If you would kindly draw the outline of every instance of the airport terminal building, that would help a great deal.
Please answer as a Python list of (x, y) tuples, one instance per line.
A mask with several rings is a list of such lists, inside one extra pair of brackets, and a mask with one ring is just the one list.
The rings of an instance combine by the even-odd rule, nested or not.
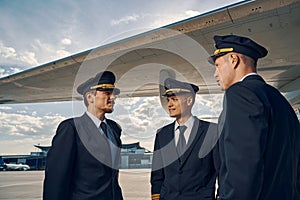
[[(122, 145), (121, 150), (121, 163), (120, 168), (123, 169), (147, 168), (151, 168), (152, 160), (153, 153), (145, 148), (140, 146), (140, 142), (135, 142), (137, 143), (124, 144)], [(47, 153), (51, 147), (52, 146), (49, 146), (33, 145), (41, 151), (35, 152), (31, 152), (31, 154), (29, 155), (3, 155), (2, 157), (5, 163), (19, 164), (20, 163), (29, 165), (31, 170), (41, 170), (45, 169), (46, 163), (46, 159)]]

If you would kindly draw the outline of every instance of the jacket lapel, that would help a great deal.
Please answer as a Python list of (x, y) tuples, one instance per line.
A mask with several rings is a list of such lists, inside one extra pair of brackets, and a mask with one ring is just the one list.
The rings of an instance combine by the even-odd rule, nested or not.
[(112, 138), (113, 137), (111, 142), (112, 142), (113, 145), (110, 146), (111, 150), (111, 153), (113, 153), (112, 159), (114, 160), (113, 165), (114, 165), (113, 168), (118, 169), (119, 167), (120, 156), (121, 146), (121, 141), (120, 136), (115, 129), (114, 125), (111, 121), (107, 119), (107, 123), (109, 127)]
[(160, 139), (161, 143), (161, 147), (163, 147), (159, 150), (162, 151), (163, 159), (164, 163), (163, 164), (164, 166), (168, 166), (175, 161), (176, 164), (179, 165), (178, 155), (176, 149), (175, 141), (174, 136), (174, 130), (175, 122), (174, 122), (168, 126), (164, 129)]
[(185, 162), (190, 155), (196, 144), (200, 138), (204, 131), (204, 129), (202, 129), (202, 124), (201, 124), (199, 119), (197, 117), (194, 122), (193, 128), (192, 128), (191, 132), (187, 145), (187, 149), (185, 153), (179, 158), (181, 162), (181, 166), (183, 166)]
[(96, 158), (97, 160), (106, 165), (111, 166), (111, 154), (109, 145), (106, 138), (100, 134), (100, 133), (98, 129), (89, 117), (85, 114), (83, 116), (74, 119), (76, 129), (79, 137), (82, 143), (92, 156)]
[(175, 122), (174, 122), (170, 125), (172, 126), (168, 126), (166, 132), (164, 133), (165, 143), (164, 145), (169, 144), (170, 146), (170, 148), (176, 148), (174, 136), (175, 136), (174, 132)]
[(119, 148), (121, 145), (120, 135), (115, 131), (114, 124), (108, 119), (106, 119), (108, 125), (109, 125), (112, 135), (113, 138), (116, 143), (116, 144)]

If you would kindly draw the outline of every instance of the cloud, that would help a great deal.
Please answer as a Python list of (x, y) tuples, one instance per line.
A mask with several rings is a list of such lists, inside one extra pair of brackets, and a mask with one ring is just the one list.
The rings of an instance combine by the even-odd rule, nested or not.
[(160, 103), (159, 97), (149, 97), (143, 98), (133, 97), (135, 98), (123, 99), (119, 100), (116, 105), (116, 109), (111, 118), (121, 125), (123, 131), (122, 134), (122, 139), (123, 143), (129, 143), (138, 141), (144, 144), (149, 150), (153, 150), (153, 143), (156, 132), (157, 129), (169, 123), (174, 120), (168, 116), (161, 106)]
[(36, 59), (35, 53), (31, 51), (24, 51), (18, 52), (12, 47), (5, 46), (1, 40), (0, 42), (0, 63), (3, 64), (12, 64), (16, 65), (16, 63), (20, 65), (34, 65), (38, 64), (37, 60)]
[(187, 10), (182, 12), (174, 13), (158, 14), (152, 15), (154, 14), (148, 14), (144, 16), (147, 16), (153, 19), (155, 19), (150, 22), (150, 26), (155, 27), (160, 27), (173, 23), (199, 15), (202, 12), (195, 10)]
[[(71, 54), (67, 49), (66, 51), (66, 46), (70, 46), (72, 43), (71, 39), (67, 38), (62, 39), (58, 44), (54, 43), (47, 43), (40, 39), (36, 38), (33, 41), (27, 49), (26, 51), (21, 49), (17, 50), (12, 47), (6, 46), (0, 40), (0, 65), (8, 65), (12, 67), (17, 65), (18, 66), (36, 66), (40, 64), (48, 62), (52, 60), (56, 60), (65, 57), (69, 56)], [(11, 69), (7, 71), (0, 70), (0, 75), (2, 76), (12, 74), (13, 70)]]
[[(9, 153), (16, 151), (23, 154), (33, 148), (33, 144), (41, 143), (43, 145), (50, 145), (56, 129), (59, 123), (67, 117), (60, 115), (58, 111), (65, 112), (61, 110), (68, 106), (64, 103), (60, 103), (47, 106), (48, 110), (40, 105), (34, 107), (29, 105), (23, 106), (0, 106), (0, 125), (2, 134), (0, 136), (0, 152)], [(176, 119), (169, 117), (167, 113), (161, 108), (159, 97), (149, 97), (143, 98), (139, 97), (133, 98), (121, 98), (117, 101), (115, 112), (107, 116), (120, 124), (123, 130), (122, 135), (122, 142), (124, 143), (139, 142), (149, 150), (153, 150), (153, 143), (157, 129), (170, 123)], [(208, 95), (197, 95), (197, 98), (193, 113), (201, 119), (203, 117), (216, 115), (216, 112), (220, 112), (221, 99), (222, 95), (217, 95), (217, 97)], [(24, 147), (20, 148), (16, 147), (22, 141), (23, 141), (22, 145), (26, 145), (27, 149)], [(6, 148), (4, 144), (10, 144), (15, 147)], [(36, 110), (38, 108), (44, 111)]]
[(58, 123), (64, 119), (64, 117), (55, 115), (53, 116), (35, 116), (35, 113), (32, 115), (25, 111), (17, 113), (12, 113), (0, 112), (0, 125), (2, 133), (2, 137), (6, 137), (14, 140), (15, 139), (26, 138), (34, 136), (39, 138), (40, 137), (49, 137), (54, 133)]
[(57, 56), (63, 58), (61, 57), (66, 57), (70, 55), (71, 53), (65, 50), (60, 50), (56, 51), (56, 54)]
[(29, 138), (25, 138), (13, 140), (0, 140), (0, 149), (1, 155), (20, 155), (29, 154), (30, 152), (34, 152), (41, 151), (34, 147), (34, 144), (41, 144), (50, 145), (51, 140), (49, 139), (51, 138), (38, 138), (33, 137)]
[[(35, 52), (39, 52), (39, 55), (38, 60), (41, 62), (49, 62), (49, 60), (56, 60), (70, 55), (71, 54), (69, 51), (65, 50), (63, 46), (61, 46), (62, 42), (61, 40), (60, 43), (61, 44), (52, 43), (48, 43), (40, 39), (35, 39), (32, 45), (32, 49), (33, 48)], [(63, 42), (69, 43), (68, 42), (68, 39)], [(69, 41), (70, 43), (71, 41), (71, 40)]]
[(0, 41), (0, 49), (1, 57), (8, 58), (13, 58), (17, 56), (16, 51), (14, 48), (10, 47), (3, 46), (5, 45)]
[(12, 107), (6, 106), (2, 106), (1, 105), (0, 110), (12, 110)]
[(116, 19), (112, 20), (111, 20), (110, 24), (113, 26), (121, 24), (129, 24), (131, 22), (137, 21), (140, 16), (136, 14), (131, 15), (127, 16), (120, 18), (122, 19), (114, 20)]
[(195, 104), (193, 107), (193, 114), (197, 116), (200, 119), (207, 121), (214, 122), (216, 123), (220, 114), (222, 107), (222, 100), (223, 94), (214, 94), (212, 95), (208, 94), (204, 94), (202, 95), (197, 95)]
[(36, 58), (36, 54), (34, 52), (26, 51), (22, 53), (20, 53), (20, 61), (25, 62), (23, 63), (27, 63), (31, 65), (37, 65), (38, 63), (37, 59)]
[[(0, 138), (0, 154), (7, 154), (17, 152), (20, 154), (24, 154), (28, 153), (34, 149), (32, 145), (40, 143), (42, 145), (50, 145), (51, 141), (60, 122), (69, 117), (72, 116), (72, 104), (69, 102), (59, 102), (57, 103), (46, 103), (26, 104), (22, 104), (0, 105), (0, 127), (1, 131)], [(10, 146), (3, 145), (5, 144), (10, 144)], [(21, 140), (23, 143), (21, 144)]]
[(198, 11), (192, 10), (188, 10), (184, 12), (187, 18), (193, 17), (202, 14)]
[(132, 108), (132, 106), (136, 106), (139, 101), (141, 101), (141, 98), (139, 97), (131, 97), (127, 98), (117, 98), (116, 103), (116, 109), (121, 109), (125, 111), (133, 109)]
[[(156, 134), (156, 130), (174, 121), (174, 118), (169, 117), (168, 113), (162, 108), (159, 97), (153, 97), (139, 98), (133, 97), (135, 98), (130, 98), (118, 99), (116, 106), (115, 112), (112, 114), (111, 118), (121, 125), (123, 131), (122, 134), (122, 139), (123, 143), (137, 142), (138, 141), (142, 143), (150, 150), (154, 149), (153, 148), (153, 142)], [(197, 95), (195, 104), (193, 107), (193, 114), (199, 118), (207, 121), (211, 121), (216, 122), (218, 117), (221, 110), (222, 100), (222, 94), (218, 95)]]
[(9, 76), (11, 74), (17, 73), (21, 71), (22, 69), (23, 68), (8, 66), (0, 66), (0, 78), (2, 77)]
[(61, 44), (64, 45), (71, 45), (72, 43), (71, 39), (67, 38), (65, 38), (61, 40)]

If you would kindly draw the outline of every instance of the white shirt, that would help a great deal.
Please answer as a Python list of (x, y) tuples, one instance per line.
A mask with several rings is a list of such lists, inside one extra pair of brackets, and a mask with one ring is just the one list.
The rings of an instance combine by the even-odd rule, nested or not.
[(184, 138), (185, 136), (186, 143), (188, 143), (188, 140), (190, 136), (191, 132), (192, 129), (194, 124), (195, 118), (196, 117), (192, 116), (183, 124), (179, 125), (177, 121), (175, 121), (174, 132), (174, 137), (176, 146), (177, 145), (179, 137), (179, 131), (178, 126), (180, 126), (185, 125), (187, 128), (184, 133)]
[(247, 77), (251, 75), (259, 75), (257, 73), (253, 72), (248, 74), (247, 74), (243, 77), (242, 78), (240, 81), (241, 82), (242, 81)]
[[(91, 113), (87, 111), (86, 112), (86, 113), (91, 119), (98, 129), (99, 129), (100, 125), (102, 122), (105, 122), (106, 126), (107, 125), (105, 117), (103, 121), (102, 121), (94, 115)], [(104, 133), (102, 130), (102, 129), (100, 129), (101, 131), (101, 134), (105, 134)]]

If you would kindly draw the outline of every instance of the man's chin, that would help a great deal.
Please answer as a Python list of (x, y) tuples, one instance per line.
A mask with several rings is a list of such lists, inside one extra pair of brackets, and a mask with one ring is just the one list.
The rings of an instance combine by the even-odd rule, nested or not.
[(105, 110), (105, 113), (112, 113), (114, 109), (113, 108), (109, 108)]
[(113, 111), (113, 109), (112, 109), (107, 112), (108, 113), (112, 113)]
[(172, 117), (176, 117), (176, 115), (171, 113), (169, 113), (169, 116)]
[(221, 85), (219, 81), (218, 83), (217, 83), (221, 90), (224, 91), (227, 89), (225, 87), (222, 83)]

